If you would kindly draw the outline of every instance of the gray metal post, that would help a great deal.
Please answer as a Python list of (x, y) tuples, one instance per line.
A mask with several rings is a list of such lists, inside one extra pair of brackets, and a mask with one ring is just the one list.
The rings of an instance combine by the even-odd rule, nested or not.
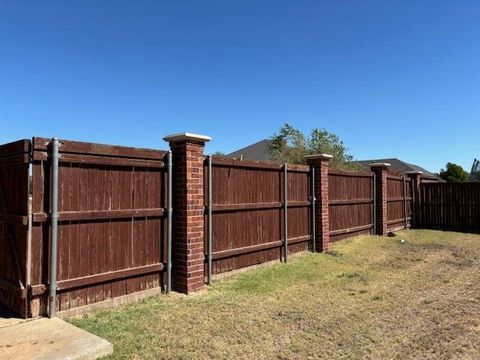
[(411, 185), (412, 197), (412, 206), (411, 227), (416, 226), (416, 208), (417, 204), (416, 199), (416, 191), (417, 189), (416, 184), (416, 180), (413, 178), (411, 178), (410, 181)]
[(58, 222), (58, 170), (59, 148), (59, 143), (57, 138), (53, 138), (51, 143), (52, 147), (52, 152), (51, 156), (52, 160), (52, 181), (50, 218), (51, 216), (51, 234), (50, 257), (50, 275), (49, 298), (49, 318), (54, 318), (56, 315), (56, 303), (57, 281), (57, 244)]
[(407, 216), (408, 218), (407, 209), (407, 202), (406, 195), (407, 197), (406, 189), (406, 185), (405, 176), (402, 177), (403, 185), (403, 197), (404, 213), (405, 225), (405, 229), (407, 229), (408, 225), (408, 221)]
[(167, 293), (171, 293), (172, 281), (172, 215), (173, 211), (172, 190), (173, 186), (172, 177), (172, 153), (173, 152), (169, 151), (167, 157), (168, 174), (168, 178), (167, 210)]
[(208, 242), (207, 247), (208, 257), (207, 261), (208, 263), (207, 284), (211, 286), (212, 280), (212, 237), (213, 233), (212, 224), (212, 204), (213, 200), (212, 199), (213, 195), (212, 182), (212, 157), (210, 154), (208, 157), (208, 236), (207, 240)]
[(288, 192), (287, 167), (287, 163), (285, 163), (283, 167), (284, 171), (284, 261), (287, 262), (288, 258), (288, 207), (287, 203), (288, 199)]
[(312, 250), (315, 254), (316, 250), (316, 222), (315, 209), (316, 205), (315, 188), (315, 169), (312, 165), (311, 170), (311, 202), (312, 234)]
[(373, 235), (376, 235), (377, 233), (377, 219), (376, 221), (377, 215), (377, 187), (376, 174), (374, 171), (373, 176)]

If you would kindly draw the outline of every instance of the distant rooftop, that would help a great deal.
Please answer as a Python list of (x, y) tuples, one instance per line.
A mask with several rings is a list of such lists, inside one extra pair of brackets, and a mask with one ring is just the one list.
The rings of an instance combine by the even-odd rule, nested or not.
[(239, 159), (241, 158), (246, 160), (250, 160), (267, 161), (273, 160), (271, 156), (269, 150), (268, 141), (269, 140), (265, 139), (240, 149), (229, 154), (227, 154), (227, 157), (231, 157)]
[[(264, 139), (226, 155), (228, 157), (249, 160), (268, 161), (273, 160), (269, 151), (268, 140)], [(366, 170), (370, 170), (369, 165), (374, 162), (385, 162), (391, 164), (391, 170), (401, 173), (404, 173), (412, 171), (421, 171), (425, 177), (430, 177), (439, 179), (439, 176), (417, 165), (411, 164), (396, 158), (386, 158), (388, 159), (383, 159), (361, 160), (355, 162), (359, 164)]]
[(383, 159), (359, 160), (355, 162), (359, 164), (366, 170), (370, 169), (369, 165), (374, 162), (379, 163), (387, 163), (391, 164), (391, 169), (398, 172), (403, 173), (414, 171), (419, 171), (423, 172), (423, 176), (430, 177), (439, 178), (439, 176), (417, 165), (411, 164), (396, 158), (387, 158)]

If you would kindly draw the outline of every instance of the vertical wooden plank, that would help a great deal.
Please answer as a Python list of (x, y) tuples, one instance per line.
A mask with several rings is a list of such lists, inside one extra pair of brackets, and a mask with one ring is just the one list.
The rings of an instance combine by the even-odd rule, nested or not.
[[(86, 224), (88, 244), (88, 275), (94, 275), (97, 271), (97, 252), (98, 254), (97, 244), (95, 240), (95, 224), (87, 223)], [(88, 181), (87, 190), (87, 203), (86, 210), (94, 210), (96, 201), (95, 186), (96, 177), (95, 170), (88, 166), (87, 171), (87, 177)], [(96, 286), (88, 287), (87, 304), (95, 303), (97, 292)]]

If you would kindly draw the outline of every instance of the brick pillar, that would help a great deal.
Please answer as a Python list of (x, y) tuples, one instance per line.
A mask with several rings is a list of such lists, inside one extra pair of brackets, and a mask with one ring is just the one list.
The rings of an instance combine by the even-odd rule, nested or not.
[(328, 175), (329, 163), (333, 156), (325, 154), (320, 154), (318, 155), (310, 155), (306, 157), (308, 164), (313, 167), (315, 176), (314, 195), (316, 199), (315, 208), (315, 219), (316, 247), (315, 251), (319, 251), (323, 252), (328, 250), (329, 246), (329, 210)]
[(406, 173), (412, 182), (412, 215), (411, 226), (416, 227), (420, 222), (419, 215), (419, 211), (418, 211), (420, 203), (420, 191), (421, 177), (423, 173), (422, 171), (411, 171)]
[(174, 290), (187, 294), (200, 289), (204, 286), (204, 262), (205, 258), (204, 245), (204, 144), (212, 138), (207, 136), (185, 133), (166, 136), (165, 141), (169, 142), (172, 153), (173, 165), (173, 215), (172, 280)]
[(388, 170), (391, 165), (388, 163), (370, 163), (371, 170), (376, 174), (375, 195), (376, 193), (376, 234), (382, 236), (387, 235), (388, 231), (387, 226), (388, 217), (387, 210), (387, 176)]

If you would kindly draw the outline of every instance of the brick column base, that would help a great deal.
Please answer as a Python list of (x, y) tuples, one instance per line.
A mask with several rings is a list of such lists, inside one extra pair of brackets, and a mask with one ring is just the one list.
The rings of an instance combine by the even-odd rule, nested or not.
[(387, 235), (388, 231), (388, 227), (387, 220), (388, 222), (387, 203), (387, 176), (388, 170), (391, 165), (388, 163), (370, 163), (371, 170), (376, 174), (375, 195), (376, 193), (376, 234), (383, 236)]
[(314, 195), (316, 199), (315, 206), (315, 229), (316, 237), (315, 241), (316, 247), (313, 251), (318, 252), (323, 252), (328, 250), (329, 246), (329, 211), (328, 178), (329, 161), (333, 158), (331, 155), (323, 154), (317, 155), (310, 155), (306, 157), (308, 163), (314, 170), (315, 181), (314, 186)]
[(204, 286), (204, 264), (205, 260), (204, 241), (204, 144), (211, 139), (206, 136), (187, 133), (166, 136), (164, 140), (169, 142), (172, 151), (173, 165), (173, 242), (172, 250), (173, 271), (173, 290), (187, 294), (199, 290)]

